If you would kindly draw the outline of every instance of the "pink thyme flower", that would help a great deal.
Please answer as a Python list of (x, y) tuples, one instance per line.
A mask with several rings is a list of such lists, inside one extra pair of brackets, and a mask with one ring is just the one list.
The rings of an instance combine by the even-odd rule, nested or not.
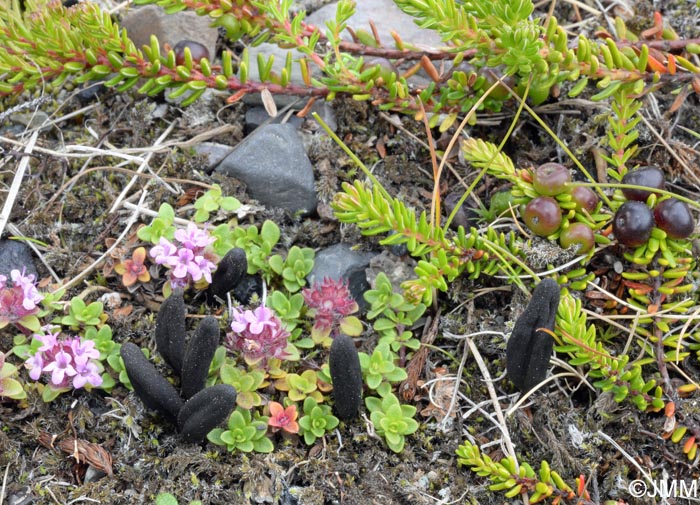
[(335, 280), (326, 276), (321, 283), (315, 283), (312, 288), (305, 288), (302, 292), (306, 305), (310, 308), (309, 315), (314, 318), (314, 328), (321, 333), (327, 335), (337, 328), (342, 319), (358, 311), (359, 307), (352, 296), (345, 280)]
[(171, 269), (170, 280), (172, 288), (184, 288), (192, 283), (196, 283), (204, 279), (208, 284), (212, 282), (212, 273), (216, 268), (216, 264), (210, 259), (216, 259), (215, 255), (207, 249), (216, 239), (210, 235), (206, 229), (199, 229), (196, 225), (189, 223), (187, 229), (179, 229), (175, 231), (174, 239), (179, 245), (171, 242), (162, 236), (158, 245), (154, 246), (149, 252), (157, 264), (161, 264)]
[(10, 323), (21, 325), (23, 318), (35, 315), (39, 310), (38, 304), (45, 298), (40, 294), (36, 288), (34, 275), (24, 275), (24, 272), (15, 269), (10, 272), (11, 282), (8, 282), (7, 276), (0, 276), (0, 328)]
[(35, 355), (28, 358), (25, 363), (26, 366), (29, 370), (29, 375), (31, 379), (37, 381), (40, 377), (43, 370), (44, 365), (44, 361), (43, 357), (41, 353), (37, 352)]
[(43, 369), (44, 372), (51, 372), (51, 381), (54, 385), (58, 386), (62, 385), (66, 376), (71, 377), (77, 374), (77, 372), (71, 363), (72, 361), (72, 356), (64, 351), (59, 351), (54, 356), (54, 360), (48, 364)]
[(178, 262), (177, 255), (177, 247), (164, 237), (160, 237), (159, 244), (150, 249), (149, 253), (156, 263), (157, 264), (164, 264), (171, 267), (175, 266)]
[(83, 365), (87, 364), (91, 359), (94, 360), (99, 359), (100, 353), (95, 347), (95, 342), (91, 340), (81, 340), (75, 337), (70, 343), (70, 347), (76, 364)]
[(50, 385), (60, 388), (67, 388), (71, 386), (78, 389), (88, 384), (95, 387), (102, 384), (102, 379), (99, 374), (100, 368), (97, 361), (100, 356), (94, 341), (86, 339), (82, 340), (78, 337), (60, 338), (59, 332), (52, 332), (45, 327), (46, 334), (35, 334), (34, 338), (41, 343), (34, 355), (27, 358), (24, 365), (29, 371), (30, 378), (38, 381), (43, 373), (50, 374)]
[(34, 275), (24, 275), (24, 270), (21, 274), (17, 269), (11, 271), (11, 278), (15, 287), (21, 289), (24, 297), (22, 305), (26, 311), (32, 311), (37, 308), (37, 305), (45, 298), (38, 292), (36, 288)]
[(283, 327), (281, 322), (270, 308), (261, 305), (253, 311), (249, 310), (241, 311), (235, 308), (232, 312), (231, 332), (227, 334), (226, 345), (230, 351), (238, 351), (242, 353), (246, 362), (251, 366), (256, 365), (267, 366), (267, 360), (271, 358), (284, 359), (289, 356), (286, 350), (289, 333)]
[(193, 251), (203, 250), (217, 239), (211, 236), (207, 231), (199, 228), (194, 223), (188, 223), (187, 229), (179, 229), (175, 231), (174, 238), (180, 242), (182, 246)]
[(73, 378), (73, 386), (76, 390), (82, 387), (87, 383), (91, 384), (93, 387), (97, 387), (102, 384), (103, 380), (99, 373), (99, 370), (96, 364), (91, 362), (84, 363), (78, 363), (75, 368), (76, 374)]

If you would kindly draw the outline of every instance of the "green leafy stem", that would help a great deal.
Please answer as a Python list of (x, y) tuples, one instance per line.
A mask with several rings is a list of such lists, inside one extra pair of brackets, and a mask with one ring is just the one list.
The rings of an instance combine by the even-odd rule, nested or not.
[(555, 347), (555, 351), (570, 354), (569, 364), (575, 367), (585, 365), (589, 368), (589, 375), (596, 379), (592, 385), (604, 391), (612, 391), (615, 402), (621, 402), (628, 397), (641, 411), (648, 410), (658, 411), (664, 407), (663, 391), (653, 378), (646, 382), (642, 376), (642, 366), (638, 363), (630, 363), (628, 354), (624, 354), (619, 357), (612, 356), (596, 338), (596, 329), (594, 325), (587, 325), (586, 314), (581, 311), (581, 301), (567, 293), (562, 297), (557, 314), (556, 323), (558, 332), (561, 336), (562, 344)]
[[(172, 87), (171, 97), (185, 96), (184, 105), (194, 102), (206, 89), (227, 91), (232, 102), (249, 93), (265, 92), (332, 99), (337, 93), (348, 94), (359, 100), (369, 100), (381, 109), (396, 109), (414, 113), (420, 110), (454, 112), (467, 111), (490, 86), (486, 76), (514, 76), (514, 90), (524, 94), (526, 87), (535, 104), (547, 98), (553, 86), (568, 80), (573, 83), (569, 95), (576, 96), (592, 82), (601, 90), (594, 99), (608, 98), (626, 83), (641, 83), (640, 93), (646, 83), (658, 84), (697, 81), (700, 70), (688, 57), (700, 51), (700, 39), (639, 41), (618, 22), (616, 39), (605, 33), (603, 41), (594, 42), (581, 35), (571, 48), (566, 33), (552, 16), (544, 22), (532, 18), (533, 2), (457, 2), (453, 0), (396, 0), (397, 5), (425, 28), (436, 30), (447, 45), (442, 49), (427, 51), (412, 50), (396, 36), (396, 48), (384, 47), (376, 37), (362, 30), (352, 31), (354, 42), (342, 41), (341, 35), (354, 11), (354, 1), (340, 0), (335, 19), (327, 22), (325, 30), (304, 23), (304, 13), (291, 13), (292, 1), (200, 0), (139, 0), (141, 4), (156, 3), (169, 12), (188, 10), (213, 18), (213, 25), (224, 27), (231, 42), (241, 39), (253, 44), (267, 41), (301, 52), (298, 62), (305, 84), (291, 83), (293, 59), (290, 52), (280, 73), (272, 72), (273, 58), (258, 57), (259, 82), (248, 79), (251, 64), (247, 49), (235, 66), (230, 50), (222, 52), (220, 65), (212, 65), (207, 58), (195, 63), (189, 58), (179, 65), (172, 50), (163, 56), (156, 38), (140, 51), (117, 24), (94, 3), (82, 3), (66, 9), (60, 2), (29, 1), (24, 14), (17, 3), (0, 0), (0, 40), (8, 50), (0, 58), (0, 94), (17, 94), (47, 81), (55, 89), (72, 75), (78, 82), (99, 81), (122, 92), (143, 82), (137, 90), (152, 96)], [(365, 63), (365, 56), (379, 56), (389, 59), (418, 60), (433, 81), (423, 88), (411, 88), (404, 75), (378, 63)], [(430, 61), (438, 59), (452, 59), (452, 69), (441, 75)], [(483, 104), (495, 110), (509, 96), (507, 92), (497, 100), (495, 94)], [(322, 74), (315, 79), (310, 65), (314, 65)], [(324, 43), (331, 51), (318, 52)], [(459, 67), (467, 58), (470, 65)]]

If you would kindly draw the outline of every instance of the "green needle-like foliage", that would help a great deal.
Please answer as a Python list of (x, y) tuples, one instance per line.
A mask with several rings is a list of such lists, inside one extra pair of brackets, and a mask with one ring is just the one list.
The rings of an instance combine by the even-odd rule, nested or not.
[[(336, 217), (342, 222), (354, 223), (361, 228), (364, 235), (375, 235), (391, 231), (396, 232), (380, 242), (384, 245), (406, 244), (411, 255), (426, 258), (420, 260), (415, 270), (418, 278), (404, 282), (405, 298), (412, 303), (423, 301), (427, 306), (432, 301), (432, 289), (446, 291), (449, 283), (465, 271), (472, 278), (478, 278), (482, 273), (492, 275), (501, 270), (503, 263), (491, 259), (500, 255), (516, 257), (521, 254), (517, 243), (489, 228), (483, 234), (472, 228), (468, 235), (462, 227), (454, 234), (430, 223), (424, 210), (417, 219), (415, 211), (397, 198), (389, 198), (383, 189), (376, 185), (371, 190), (358, 180), (352, 185), (345, 182), (342, 192), (337, 194), (332, 204)], [(510, 274), (512, 270), (504, 272)]]
[(621, 402), (628, 398), (641, 410), (651, 409), (657, 411), (664, 407), (663, 392), (653, 379), (645, 381), (642, 375), (642, 365), (630, 361), (628, 353), (615, 358), (596, 337), (596, 327), (588, 324), (586, 316), (581, 310), (581, 301), (566, 293), (560, 301), (556, 324), (562, 338), (563, 344), (554, 348), (558, 353), (568, 353), (571, 357), (568, 362), (573, 366), (585, 366), (590, 376), (595, 379), (593, 385), (603, 391), (611, 391), (616, 402)]
[[(683, 84), (697, 78), (700, 69), (690, 61), (690, 54), (700, 52), (700, 45), (681, 41), (673, 47), (686, 51), (673, 57), (673, 70), (652, 56), (648, 46), (637, 41), (621, 22), (617, 28), (619, 42), (611, 36), (595, 42), (581, 35), (573, 45), (554, 17), (544, 20), (533, 17), (533, 1), (458, 2), (454, 0), (396, 0), (396, 4), (425, 28), (436, 30), (447, 46), (427, 52), (409, 49), (398, 39), (395, 48), (381, 46), (367, 31), (356, 31), (357, 42), (344, 42), (342, 36), (355, 5), (352, 0), (339, 1), (335, 18), (322, 29), (304, 23), (304, 13), (291, 14), (292, 0), (139, 0), (137, 4), (159, 4), (169, 13), (186, 10), (211, 17), (215, 26), (224, 27), (230, 40), (254, 45), (266, 41), (297, 50), (298, 59), (290, 54), (280, 72), (272, 72), (273, 59), (262, 57), (256, 62), (261, 82), (250, 81), (251, 63), (246, 49), (235, 66), (230, 51), (223, 52), (219, 66), (205, 59), (177, 65), (172, 51), (162, 55), (157, 39), (139, 51), (107, 13), (88, 1), (67, 9), (55, 0), (29, 0), (25, 13), (17, 0), (0, 0), (0, 43), (9, 50), (0, 57), (0, 94), (17, 94), (46, 82), (55, 89), (72, 75), (78, 82), (99, 81), (123, 91), (138, 85), (139, 92), (153, 95), (172, 87), (171, 97), (186, 95), (182, 105), (193, 103), (207, 89), (226, 90), (232, 102), (249, 93), (269, 92), (332, 99), (340, 93), (371, 102), (383, 110), (399, 110), (413, 114), (422, 110), (449, 113), (442, 118), (445, 128), (454, 122), (457, 113), (469, 110), (485, 93), (493, 76), (509, 76), (517, 94), (527, 93), (534, 103), (544, 102), (555, 84), (571, 81), (570, 97), (580, 94), (590, 83), (601, 89), (593, 99), (605, 99), (629, 84), (638, 95), (647, 83), (668, 81)], [(394, 60), (420, 60), (434, 80), (420, 88), (410, 87), (404, 76), (379, 66), (365, 66), (365, 55), (385, 57)], [(510, 96), (507, 92), (493, 93), (480, 105), (497, 111)], [(451, 60), (455, 71), (441, 78), (430, 60)], [(292, 65), (299, 65), (304, 84), (291, 83)], [(442, 119), (435, 113), (430, 121), (434, 127)], [(654, 55), (669, 49), (658, 43)], [(470, 65), (458, 67), (466, 59)]]
[[(492, 483), (489, 488), (494, 491), (504, 491), (507, 498), (514, 498), (524, 492), (529, 492), (529, 503), (538, 503), (550, 498), (554, 499), (553, 503), (559, 503), (563, 499), (572, 500), (577, 497), (573, 490), (561, 477), (558, 473), (552, 470), (546, 461), (542, 461), (538, 474), (528, 463), (517, 463), (513, 457), (504, 458), (499, 461), (495, 461), (487, 455), (482, 453), (477, 445), (465, 441), (456, 451), (459, 465), (469, 467), (480, 476), (488, 478)], [(584, 489), (579, 497), (588, 500), (588, 494)], [(580, 477), (577, 481), (578, 490)], [(581, 501), (578, 503), (591, 503)]]

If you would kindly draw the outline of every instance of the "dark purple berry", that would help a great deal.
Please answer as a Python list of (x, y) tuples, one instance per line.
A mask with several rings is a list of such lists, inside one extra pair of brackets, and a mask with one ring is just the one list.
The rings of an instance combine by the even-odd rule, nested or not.
[(572, 189), (571, 193), (573, 201), (576, 203), (576, 210), (580, 211), (585, 209), (588, 213), (593, 213), (598, 205), (599, 199), (595, 192), (589, 188), (584, 186), (577, 186)]
[(654, 209), (653, 213), (656, 224), (656, 226), (666, 232), (669, 237), (675, 239), (682, 239), (686, 238), (694, 231), (695, 225), (694, 219), (686, 203), (674, 198), (669, 198), (658, 203)]
[(523, 220), (530, 230), (537, 235), (545, 237), (555, 233), (560, 227), (562, 218), (560, 208), (556, 200), (550, 197), (545, 196), (541, 196), (532, 200), (527, 204), (523, 213)]
[(177, 65), (183, 65), (185, 61), (185, 47), (189, 48), (193, 62), (198, 62), (202, 59), (205, 58), (209, 59), (210, 56), (207, 47), (198, 42), (190, 40), (180, 40), (173, 48), (175, 55)]
[(652, 229), (654, 226), (654, 218), (650, 209), (644, 203), (637, 201), (628, 201), (621, 206), (616, 213), (613, 220), (613, 232), (617, 240), (624, 245), (631, 247), (637, 247), (646, 243), (650, 237)]
[(577, 253), (583, 254), (588, 252), (595, 246), (595, 238), (593, 230), (587, 225), (583, 223), (577, 222), (572, 224), (562, 231), (559, 239), (561, 247), (565, 249), (575, 245), (577, 248)]
[(555, 196), (565, 191), (568, 184), (571, 180), (570, 172), (565, 166), (558, 163), (546, 163), (536, 168), (533, 174), (533, 184), (534, 188), (540, 195), (549, 196)]
[[(658, 167), (652, 166), (645, 166), (629, 172), (623, 177), (621, 182), (625, 184), (641, 186), (656, 189), (665, 189), (665, 184), (664, 173)], [(646, 202), (647, 198), (654, 192), (640, 189), (623, 188), (622, 192), (628, 200)]]

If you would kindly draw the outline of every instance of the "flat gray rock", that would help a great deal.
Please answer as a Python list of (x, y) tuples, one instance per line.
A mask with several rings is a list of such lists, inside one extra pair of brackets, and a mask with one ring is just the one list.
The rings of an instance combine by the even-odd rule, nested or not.
[[(279, 114), (275, 117), (271, 117), (263, 106), (252, 106), (247, 108), (245, 115), (245, 124), (244, 131), (247, 135), (264, 124), (280, 124), (285, 118), (287, 114)], [(303, 119), (292, 113), (285, 122), (293, 125), (295, 129), (299, 129), (303, 123)]]
[(24, 271), (25, 275), (35, 275), (35, 281), (38, 277), (36, 268), (34, 264), (32, 249), (23, 243), (13, 240), (0, 240), (0, 274), (10, 279), (10, 273), (14, 268), (21, 272)]
[(312, 165), (304, 149), (302, 140), (293, 125), (287, 124), (268, 124), (257, 129), (217, 166), (217, 172), (236, 178), (245, 183), (249, 195), (265, 206), (285, 209), (293, 213), (300, 212), (307, 214), (316, 211), (317, 199)]
[(217, 165), (227, 157), (235, 149), (229, 145), (213, 142), (203, 142), (193, 147), (197, 154), (208, 156), (208, 164), (205, 172), (209, 173), (215, 169)]
[(363, 296), (364, 292), (370, 288), (365, 271), (369, 265), (370, 261), (376, 254), (356, 251), (347, 244), (337, 244), (317, 252), (314, 266), (311, 272), (307, 277), (308, 286), (312, 286), (317, 282), (322, 282), (325, 277), (329, 277), (335, 280), (347, 279), (351, 293), (361, 308), (366, 306)]

